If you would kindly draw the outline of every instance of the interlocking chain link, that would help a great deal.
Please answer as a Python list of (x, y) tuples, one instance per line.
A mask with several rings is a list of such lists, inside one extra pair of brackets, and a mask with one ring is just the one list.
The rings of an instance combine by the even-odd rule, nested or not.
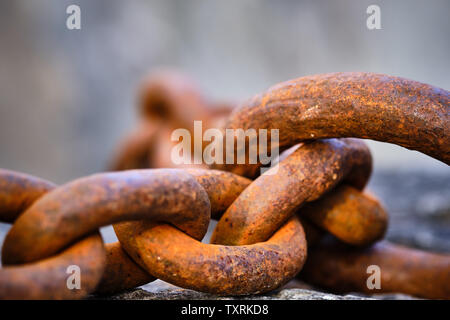
[[(450, 298), (450, 256), (407, 248), (381, 241), (387, 228), (388, 215), (376, 198), (363, 191), (371, 173), (372, 161), (368, 147), (360, 140), (349, 137), (366, 138), (393, 143), (425, 153), (448, 164), (450, 160), (450, 95), (448, 91), (401, 78), (367, 73), (339, 73), (305, 77), (279, 84), (241, 105), (227, 119), (225, 128), (279, 129), (281, 150), (295, 147), (281, 155), (278, 166), (258, 176), (259, 165), (243, 164), (214, 165), (217, 170), (207, 168), (145, 169), (103, 173), (75, 180), (61, 186), (31, 176), (0, 169), (0, 221), (14, 223), (2, 246), (3, 267), (0, 271), (0, 299), (79, 299), (91, 293), (112, 293), (142, 285), (158, 278), (182, 287), (222, 295), (245, 295), (265, 292), (278, 288), (298, 275), (306, 281), (336, 291), (353, 291), (368, 292), (366, 266), (376, 263), (382, 270), (382, 288), (376, 292), (401, 292), (427, 298)], [(166, 151), (173, 145), (167, 138), (175, 127), (182, 126), (192, 131), (193, 120), (202, 120), (211, 128), (224, 121), (231, 108), (226, 106), (217, 112), (185, 76), (168, 72), (156, 74), (145, 82), (140, 95), (142, 120), (137, 130), (124, 141), (112, 168), (119, 170), (171, 165)], [(80, 266), (83, 284), (80, 290), (69, 290), (66, 285), (68, 265)], [(112, 224), (120, 242), (105, 245), (98, 232), (99, 228)], [(201, 242), (211, 219), (219, 220), (209, 245)]]
[[(61, 251), (54, 256), (31, 263), (14, 266), (7, 266), (0, 269), (0, 299), (79, 299), (94, 291), (102, 276), (105, 264), (105, 251), (100, 234), (96, 230), (93, 234)], [(55, 188), (54, 184), (38, 178), (8, 170), (0, 169), (0, 222), (13, 222), (25, 210), (29, 208), (40, 197)], [(66, 270), (69, 265), (76, 265), (80, 267), (85, 275), (84, 286), (79, 290), (68, 290), (66, 283), (67, 275)], [(7, 264), (2, 258), (3, 265)], [(4, 255), (4, 246), (2, 251)]]

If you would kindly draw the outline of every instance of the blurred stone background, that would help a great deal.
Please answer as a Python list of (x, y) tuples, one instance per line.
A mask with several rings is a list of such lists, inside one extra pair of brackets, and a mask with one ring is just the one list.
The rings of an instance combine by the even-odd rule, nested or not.
[[(346, 0), (342, 1), (194, 0), (123, 1), (115, 0), (1, 0), (0, 6), (0, 167), (26, 172), (60, 183), (82, 176), (105, 170), (118, 141), (136, 122), (136, 91), (141, 79), (150, 71), (161, 66), (175, 67), (191, 75), (208, 97), (220, 100), (242, 101), (278, 82), (306, 75), (342, 71), (368, 71), (404, 77), (450, 89), (450, 49), (450, 2), (446, 0), (416, 1)], [(448, 166), (419, 153), (384, 143), (368, 141), (373, 152), (375, 171), (370, 186), (383, 200), (392, 217), (388, 237), (396, 241), (439, 251), (450, 251), (450, 170)], [(74, 3), (81, 7), (82, 30), (66, 29), (66, 7)], [(382, 30), (367, 30), (366, 25), (366, 8), (371, 4), (380, 5)], [(7, 227), (0, 225), (0, 241)], [(106, 238), (111, 238), (111, 229), (105, 229)]]
[[(135, 102), (137, 86), (144, 75), (158, 66), (172, 66), (191, 74), (206, 94), (216, 99), (242, 101), (278, 82), (305, 75), (341, 71), (369, 71), (401, 76), (450, 89), (449, 37), (450, 23), (450, 4), (449, 0), (415, 1), (274, 1), (252, 0), (245, 1), (167, 0), (152, 1), (138, 0), (69, 0), (1, 0), (0, 6), (0, 166), (30, 173), (61, 183), (77, 177), (104, 170), (117, 142), (135, 123)], [(450, 174), (447, 166), (421, 154), (386, 144), (372, 143), (376, 170), (424, 170)], [(366, 7), (375, 3), (381, 7), (382, 30), (367, 30), (366, 25)], [(74, 3), (81, 7), (82, 30), (66, 29), (66, 7)]]

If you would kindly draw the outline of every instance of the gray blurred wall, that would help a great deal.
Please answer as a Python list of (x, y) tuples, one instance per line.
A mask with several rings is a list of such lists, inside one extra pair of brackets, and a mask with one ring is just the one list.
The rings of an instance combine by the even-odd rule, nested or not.
[[(37, 0), (1, 0), (0, 5), (0, 167), (28, 172), (60, 183), (81, 176), (104, 170), (119, 139), (132, 128), (136, 120), (135, 96), (138, 83), (147, 72), (159, 66), (173, 66), (190, 74), (208, 96), (217, 99), (241, 101), (278, 82), (305, 75), (341, 71), (369, 71), (405, 77), (449, 89), (450, 53), (450, 1), (363, 1), (294, 1), (220, 0), (158, 1), (79, 0), (67, 1)], [(425, 170), (450, 174), (448, 166), (421, 154), (386, 144), (370, 142), (377, 170)], [(81, 7), (82, 29), (78, 31), (66, 30), (66, 6), (77, 3)], [(369, 31), (366, 27), (366, 9), (371, 3), (381, 6), (382, 30)]]

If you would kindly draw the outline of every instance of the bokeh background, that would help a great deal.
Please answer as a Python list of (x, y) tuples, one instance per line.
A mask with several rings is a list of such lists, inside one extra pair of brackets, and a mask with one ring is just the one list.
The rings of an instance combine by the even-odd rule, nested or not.
[[(141, 79), (153, 69), (163, 66), (174, 67), (192, 76), (206, 95), (217, 100), (242, 101), (278, 82), (306, 75), (342, 71), (367, 71), (400, 76), (431, 84), (448, 90), (450, 86), (450, 18), (450, 0), (411, 0), (397, 1), (363, 0), (279, 1), (257, 0), (161, 0), (155, 1), (133, 0), (1, 0), (0, 5), (0, 167), (26, 172), (60, 183), (82, 176), (105, 170), (119, 141), (136, 123), (136, 92)], [(419, 153), (396, 146), (369, 141), (375, 161), (375, 173), (370, 186), (382, 197), (394, 218), (389, 236), (401, 241), (404, 234), (419, 234), (417, 239), (409, 242), (424, 247), (432, 247), (439, 243), (444, 250), (450, 248), (449, 216), (450, 170), (448, 166)], [(81, 30), (67, 30), (66, 25), (66, 7), (74, 3), (81, 7)], [(366, 7), (374, 3), (381, 7), (381, 30), (368, 30), (366, 26)], [(422, 231), (426, 223), (425, 217), (437, 216), (436, 229)], [(418, 220), (411, 219), (415, 212)]]
[[(413, 1), (339, 1), (189, 0), (128, 1), (110, 0), (32, 0), (1, 0), (0, 8), (0, 166), (30, 173), (61, 183), (77, 177), (104, 170), (120, 138), (136, 123), (136, 89), (143, 76), (159, 66), (175, 67), (191, 75), (208, 97), (216, 99), (242, 101), (278, 82), (306, 75), (340, 71), (369, 71), (405, 77), (449, 89), (450, 53), (450, 4), (449, 0)], [(376, 169), (415, 170), (431, 170), (449, 174), (447, 166), (418, 153), (387, 144), (371, 143)], [(67, 30), (66, 25), (66, 7), (74, 3), (81, 7), (82, 30)], [(366, 26), (366, 8), (371, 4), (378, 4), (381, 9), (382, 30), (368, 30)]]

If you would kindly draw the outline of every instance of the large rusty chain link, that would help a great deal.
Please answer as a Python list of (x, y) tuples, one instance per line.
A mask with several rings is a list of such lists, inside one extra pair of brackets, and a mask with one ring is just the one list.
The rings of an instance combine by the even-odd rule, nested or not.
[[(113, 169), (125, 171), (100, 173), (57, 186), (50, 182), (21, 173), (0, 169), (0, 221), (13, 224), (3, 243), (0, 276), (0, 299), (80, 299), (92, 293), (108, 294), (132, 288), (160, 279), (181, 287), (221, 295), (242, 295), (263, 293), (280, 287), (298, 275), (307, 282), (336, 291), (355, 291), (373, 293), (366, 286), (367, 266), (376, 264), (381, 268), (382, 288), (376, 292), (401, 292), (421, 297), (450, 299), (450, 256), (403, 247), (382, 240), (387, 228), (388, 215), (375, 197), (364, 191), (372, 170), (371, 154), (364, 142), (356, 138), (366, 138), (392, 143), (427, 154), (446, 163), (450, 164), (450, 95), (448, 91), (406, 79), (370, 73), (339, 73), (305, 77), (279, 84), (241, 105), (228, 116), (232, 107), (211, 108), (212, 103), (202, 96), (188, 78), (172, 72), (164, 72), (148, 78), (141, 92), (141, 113), (143, 119), (137, 130), (125, 139), (113, 163)], [(173, 144), (168, 137), (174, 128), (184, 127), (192, 131), (193, 121), (201, 119), (211, 128), (223, 123), (224, 128), (280, 129), (279, 147), (284, 151), (278, 165), (258, 176), (259, 164), (231, 164), (173, 169), (167, 152)], [(67, 288), (67, 268), (71, 265), (80, 266), (82, 281), (81, 289), (73, 290)], [(105, 245), (97, 229), (113, 224), (119, 242)], [(211, 219), (219, 220), (208, 245), (202, 242)]]

